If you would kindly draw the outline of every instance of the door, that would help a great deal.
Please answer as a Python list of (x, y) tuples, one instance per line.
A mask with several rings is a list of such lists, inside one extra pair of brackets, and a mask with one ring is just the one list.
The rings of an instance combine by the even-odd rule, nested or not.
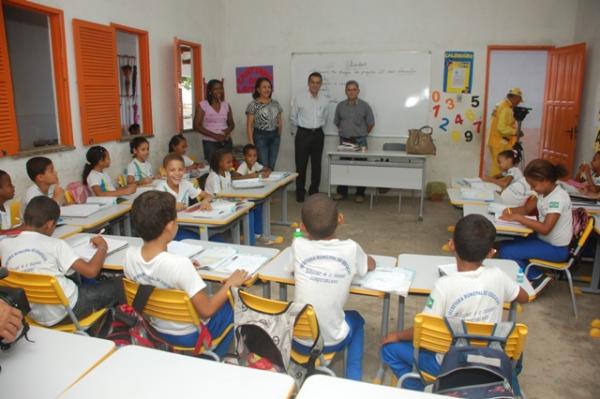
[(553, 163), (562, 163), (569, 171), (569, 175), (572, 175), (582, 92), (583, 87), (586, 43), (581, 43), (569, 46), (553, 49), (548, 52), (548, 61), (544, 102), (544, 110), (541, 136), (540, 157), (549, 160)]

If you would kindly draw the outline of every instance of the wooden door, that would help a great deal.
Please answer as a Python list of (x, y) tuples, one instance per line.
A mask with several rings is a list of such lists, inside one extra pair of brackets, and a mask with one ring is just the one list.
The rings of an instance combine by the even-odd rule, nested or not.
[(554, 163), (562, 163), (569, 171), (569, 175), (572, 175), (576, 144), (581, 98), (583, 88), (586, 44), (581, 43), (573, 45), (549, 50), (545, 92), (542, 128), (540, 142), (540, 157), (549, 160)]

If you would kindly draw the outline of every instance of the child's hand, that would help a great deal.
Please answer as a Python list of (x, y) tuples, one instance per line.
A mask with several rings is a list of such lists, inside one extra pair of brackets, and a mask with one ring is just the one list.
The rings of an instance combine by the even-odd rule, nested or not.
[(176, 204), (176, 209), (178, 212), (186, 209), (187, 207), (184, 203), (178, 202)]
[(238, 287), (242, 285), (250, 277), (247, 271), (238, 269), (230, 275), (230, 277), (226, 280), (225, 284), (230, 287)]
[(137, 189), (137, 185), (135, 184), (130, 184), (123, 188), (126, 195), (132, 194), (135, 193), (136, 189)]
[(192, 263), (196, 269), (196, 270), (200, 270), (201, 269), (201, 265), (199, 261), (196, 259), (192, 259)]
[(262, 177), (264, 178), (268, 178), (271, 173), (271, 170), (267, 168), (264, 168), (261, 172)]
[(210, 199), (206, 198), (205, 199), (201, 201), (199, 209), (202, 210), (212, 210), (212, 207), (210, 203)]
[(381, 345), (384, 345), (390, 343), (398, 342), (399, 340), (399, 332), (391, 332), (384, 336), (381, 340)]
[(108, 248), (108, 246), (106, 242), (102, 236), (98, 235), (96, 235), (90, 239), (91, 244), (96, 248), (102, 248), (102, 247), (106, 249)]
[(501, 216), (500, 217), (501, 220), (510, 221), (518, 221), (520, 215), (512, 213), (509, 213), (505, 210)]
[(147, 185), (152, 183), (153, 179), (152, 177), (149, 177), (142, 179), (140, 182), (141, 185)]

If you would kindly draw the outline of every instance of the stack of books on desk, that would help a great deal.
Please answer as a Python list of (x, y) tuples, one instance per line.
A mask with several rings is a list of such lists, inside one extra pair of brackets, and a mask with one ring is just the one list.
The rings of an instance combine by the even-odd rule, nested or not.
[(356, 152), (360, 151), (360, 146), (356, 145), (358, 144), (347, 142), (343, 142), (337, 147), (338, 151)]

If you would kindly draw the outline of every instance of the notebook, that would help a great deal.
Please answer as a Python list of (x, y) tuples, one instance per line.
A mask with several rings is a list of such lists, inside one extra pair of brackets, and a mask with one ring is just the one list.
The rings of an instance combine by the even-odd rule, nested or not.
[[(78, 256), (88, 262), (95, 254), (97, 250), (90, 241), (90, 237), (84, 237), (80, 239), (69, 244)], [(102, 238), (106, 241), (107, 245), (108, 245), (107, 256), (124, 248), (128, 245), (128, 242), (123, 240), (111, 238), (103, 236)]]
[(354, 278), (352, 285), (374, 290), (392, 293), (406, 297), (415, 275), (415, 271), (408, 269), (390, 266), (379, 266), (374, 270), (368, 273), (364, 276)]
[(242, 253), (230, 247), (223, 247), (222, 246), (209, 248), (192, 258), (200, 263), (200, 269), (222, 272), (228, 275), (238, 269), (244, 270), (251, 274), (253, 274), (270, 259), (266, 256), (253, 254)]
[(100, 197), (96, 196), (91, 196), (86, 199), (86, 204), (90, 204), (105, 205), (105, 206), (110, 205), (117, 204), (117, 198), (119, 197), (113, 196), (104, 196)]
[(65, 217), (84, 218), (89, 216), (99, 211), (103, 207), (99, 204), (89, 204), (74, 204), (66, 206), (60, 206), (61, 217)]
[[(514, 221), (509, 221), (501, 219), (500, 218), (501, 214), (496, 214), (494, 217), (494, 223), (499, 226), (504, 226), (521, 227), (525, 227), (521, 223)], [(538, 219), (534, 216), (525, 216), (526, 218), (534, 221)]]
[(167, 247), (167, 253), (179, 255), (189, 258), (191, 258), (199, 253), (203, 251), (204, 248), (200, 245), (190, 244), (179, 241), (171, 241)]
[(463, 200), (470, 200), (487, 202), (491, 202), (495, 199), (494, 191), (485, 189), (464, 188), (464, 187), (460, 189), (461, 196)]
[(269, 177), (263, 178), (261, 179), (264, 181), (278, 181), (290, 175), (292, 173), (288, 172), (278, 172), (274, 171), (270, 173)]
[(251, 178), (253, 179), (233, 180), (232, 183), (232, 187), (236, 189), (241, 189), (260, 188), (265, 186), (265, 184), (258, 178)]

